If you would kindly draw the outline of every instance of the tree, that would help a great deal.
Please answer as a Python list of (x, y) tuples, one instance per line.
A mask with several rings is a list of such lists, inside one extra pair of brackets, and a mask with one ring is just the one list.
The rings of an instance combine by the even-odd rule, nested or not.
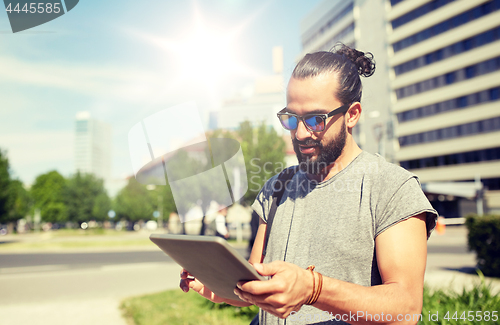
[(14, 222), (25, 217), (29, 212), (32, 200), (28, 191), (24, 187), (21, 181), (17, 180), (11, 180), (9, 187), (9, 194), (8, 207), (7, 222)]
[(37, 177), (30, 191), (34, 204), (33, 203), (34, 208), (40, 208), (42, 220), (46, 222), (58, 223), (67, 221), (68, 214), (63, 194), (66, 186), (66, 180), (60, 173), (54, 170)]
[(124, 219), (130, 221), (137, 221), (143, 219), (150, 219), (157, 206), (156, 196), (146, 189), (146, 185), (138, 183), (134, 177), (130, 177), (128, 183), (117, 195), (114, 201), (113, 205), (118, 219)]
[(96, 177), (96, 175), (78, 172), (70, 178), (67, 181), (64, 197), (68, 213), (68, 219), (73, 222), (82, 223), (90, 220), (103, 221), (107, 219), (107, 214), (111, 207), (111, 203), (104, 186), (103, 180)]
[(23, 186), (22, 182), (16, 179), (11, 179), (8, 159), (5, 153), (0, 149), (0, 223), (9, 223), (17, 221), (17, 220), (25, 217), (29, 211), (31, 200), (29, 194)]
[(102, 221), (107, 220), (108, 216), (108, 213), (111, 209), (111, 200), (108, 195), (104, 192), (97, 195), (95, 199), (94, 204), (92, 210), (92, 219), (96, 220), (97, 221)]
[(161, 197), (157, 200), (159, 205), (161, 200), (161, 202), (162, 214), (164, 222), (168, 220), (170, 213), (175, 212), (177, 213), (177, 209), (174, 201), (173, 196), (170, 185), (168, 182), (166, 186), (156, 186), (155, 192), (151, 194), (158, 197), (159, 196)]
[(11, 181), (9, 171), (9, 162), (5, 152), (0, 149), (0, 223), (8, 222), (9, 205), (9, 193), (10, 185)]
[(236, 132), (232, 132), (221, 130), (217, 130), (213, 133), (212, 137), (224, 137), (233, 138), (239, 141), (241, 146), (244, 157), (247, 172), (248, 186), (248, 191), (243, 195), (242, 203), (249, 205), (252, 204), (263, 185), (270, 177), (278, 173), (286, 167), (285, 160), (285, 150), (286, 144), (282, 137), (280, 137), (272, 127), (267, 126), (263, 123), (256, 128), (252, 126), (249, 120), (241, 123)]

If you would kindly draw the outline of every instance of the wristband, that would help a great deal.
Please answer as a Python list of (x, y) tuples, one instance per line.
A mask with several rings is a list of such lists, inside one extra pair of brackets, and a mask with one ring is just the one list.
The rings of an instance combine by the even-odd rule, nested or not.
[[(307, 300), (305, 304), (308, 305), (312, 305), (317, 302), (322, 290), (323, 278), (322, 274), (318, 272), (314, 272), (315, 265), (310, 265), (306, 270), (310, 270), (313, 277), (313, 288), (312, 293), (308, 300)], [(315, 277), (315, 273), (319, 274), (318, 275), (318, 282), (316, 283)]]

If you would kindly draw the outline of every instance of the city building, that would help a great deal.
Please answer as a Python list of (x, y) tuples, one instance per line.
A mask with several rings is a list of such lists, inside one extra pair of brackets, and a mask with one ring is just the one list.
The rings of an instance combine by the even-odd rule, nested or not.
[(302, 19), (300, 26), (301, 40), (303, 50), (297, 58), (298, 62), (305, 54), (320, 51), (330, 51), (338, 41), (364, 52), (369, 52), (373, 54), (376, 62), (376, 69), (374, 75), (363, 80), (363, 90), (362, 103), (363, 113), (358, 124), (353, 130), (353, 136), (362, 149), (372, 153), (379, 153), (389, 161), (394, 161), (394, 154), (396, 146), (393, 129), (395, 118), (391, 111), (391, 97), (387, 43), (386, 11), (387, 4), (385, 0), (324, 0)]
[[(397, 134), (399, 149), (395, 155), (401, 166), (417, 174), (429, 199), (439, 213), (447, 217), (463, 216), (472, 212), (500, 212), (500, 0), (473, 0), (463, 1), (439, 0), (435, 1), (415, 0), (387, 0), (387, 22), (392, 94), (392, 108), (398, 119)], [(482, 201), (481, 183), (484, 190), (484, 207)]]
[(241, 122), (249, 121), (256, 126), (262, 123), (274, 128), (279, 134), (283, 134), (283, 130), (277, 118), (276, 113), (286, 106), (284, 90), (283, 65), (283, 48), (278, 46), (273, 48), (272, 52), (273, 64), (273, 74), (259, 77), (254, 81), (253, 85), (242, 90), (237, 94), (225, 100), (219, 110), (214, 112), (210, 112), (209, 121), (209, 129), (219, 128), (229, 130), (234, 130), (238, 128)]
[(111, 179), (111, 125), (91, 118), (89, 112), (84, 111), (77, 113), (75, 127), (75, 172), (79, 171), (82, 173), (91, 173), (98, 177), (108, 181)]

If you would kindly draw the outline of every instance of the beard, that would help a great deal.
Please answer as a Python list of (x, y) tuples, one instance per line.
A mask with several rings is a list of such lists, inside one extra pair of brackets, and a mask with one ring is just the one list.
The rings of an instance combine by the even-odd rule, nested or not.
[[(338, 135), (333, 140), (328, 143), (324, 144), (320, 141), (316, 141), (311, 139), (304, 141), (299, 141), (296, 139), (292, 139), (293, 147), (297, 157), (300, 170), (313, 175), (318, 175), (328, 166), (335, 162), (342, 153), (344, 147), (346, 142), (347, 132), (345, 128), (345, 120)], [(309, 156), (304, 155), (300, 152), (299, 145), (312, 146), (316, 146), (319, 148), (319, 152), (318, 156), (315, 160), (311, 160)]]

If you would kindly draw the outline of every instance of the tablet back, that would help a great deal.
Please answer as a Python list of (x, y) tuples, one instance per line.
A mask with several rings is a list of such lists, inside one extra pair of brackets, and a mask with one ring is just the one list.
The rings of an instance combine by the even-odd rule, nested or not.
[(164, 252), (217, 295), (226, 299), (240, 300), (233, 292), (238, 281), (247, 280), (265, 280), (265, 278), (258, 274), (252, 266), (232, 247), (223, 238), (212, 236), (202, 236), (180, 235), (163, 234), (159, 235), (154, 234), (149, 237), (153, 242), (161, 248)]

